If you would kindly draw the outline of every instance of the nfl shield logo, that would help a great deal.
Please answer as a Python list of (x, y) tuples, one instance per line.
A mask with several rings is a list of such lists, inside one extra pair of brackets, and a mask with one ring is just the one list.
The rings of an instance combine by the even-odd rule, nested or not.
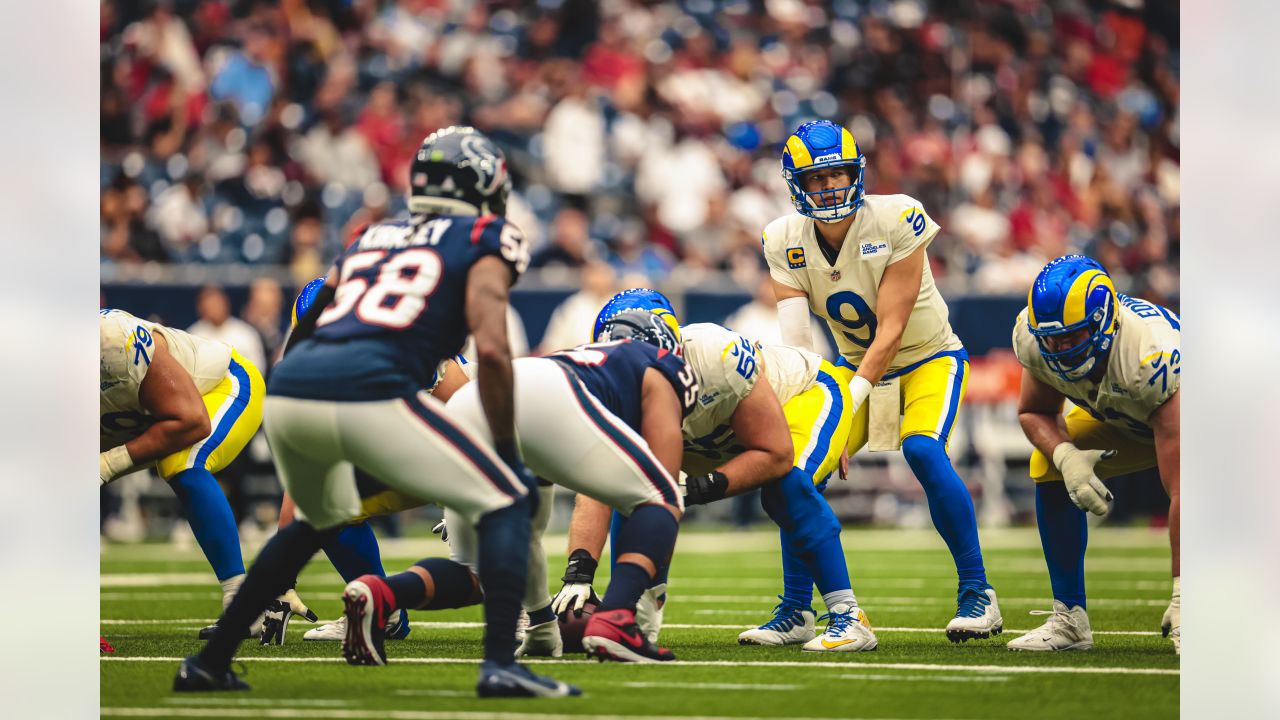
[(830, 275), (830, 279), (834, 282), (839, 280), (841, 278), (841, 274), (839, 270), (833, 270)]

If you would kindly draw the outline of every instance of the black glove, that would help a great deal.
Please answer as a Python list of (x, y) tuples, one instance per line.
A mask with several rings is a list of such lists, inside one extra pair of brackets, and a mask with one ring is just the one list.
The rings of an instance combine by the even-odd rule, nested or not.
[(689, 506), (707, 504), (724, 498), (728, 489), (728, 478), (718, 470), (705, 475), (691, 476), (686, 477), (684, 505)]

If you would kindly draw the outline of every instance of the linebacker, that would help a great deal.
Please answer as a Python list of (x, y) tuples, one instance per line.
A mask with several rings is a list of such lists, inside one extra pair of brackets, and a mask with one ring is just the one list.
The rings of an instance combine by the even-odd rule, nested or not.
[(959, 577), (956, 614), (945, 628), (951, 642), (1000, 634), (1003, 628), (994, 590), (986, 579), (972, 499), (947, 455), (947, 442), (966, 388), (968, 355), (948, 323), (948, 308), (934, 285), (925, 250), (940, 230), (915, 199), (904, 195), (863, 195), (864, 157), (850, 131), (828, 121), (813, 121), (800, 126), (787, 140), (782, 156), (782, 171), (798, 214), (781, 217), (766, 226), (761, 243), (773, 280), (784, 344), (810, 348), (810, 309), (829, 323), (841, 355), (835, 368), (851, 393), (854, 417), (847, 447), (850, 456), (869, 442), (873, 450), (900, 448), (925, 492), (933, 522), (952, 553)]
[[(104, 309), (100, 311), (100, 483), (105, 484), (127, 473), (152, 466), (175, 492), (199, 544), (222, 587), (224, 609), (244, 581), (245, 571), (234, 515), (214, 474), (229, 466), (262, 425), (264, 388), (261, 372), (230, 346), (137, 318), (123, 310)], [(258, 635), (262, 624), (255, 622), (250, 632)]]
[[(1049, 651), (1090, 649), (1094, 643), (1086, 610), (1084, 558), (1087, 541), (1086, 511), (1104, 515), (1112, 496), (1100, 480), (1157, 466), (1163, 484), (1170, 497), (1169, 522), (1173, 582), (1172, 599), (1161, 626), (1180, 655), (1180, 564), (1179, 560), (1180, 462), (1179, 390), (1180, 386), (1180, 319), (1164, 307), (1116, 293), (1111, 278), (1098, 262), (1078, 254), (1057, 258), (1042, 269), (1028, 293), (1028, 307), (1019, 314), (1013, 330), (1013, 347), (1023, 367), (1018, 421), (1036, 449), (1030, 461), (1030, 474), (1036, 485), (1037, 520), (1053, 592), (1053, 610), (1033, 613), (1050, 615), (1045, 624), (1008, 644), (1011, 650)], [(1063, 402), (1069, 399), (1075, 406), (1063, 416)]]

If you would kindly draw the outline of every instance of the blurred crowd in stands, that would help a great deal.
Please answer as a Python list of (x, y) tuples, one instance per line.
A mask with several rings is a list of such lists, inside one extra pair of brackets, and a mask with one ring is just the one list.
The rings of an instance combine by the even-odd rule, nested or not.
[(696, 278), (709, 271), (727, 271), (745, 291), (755, 292), (761, 272), (759, 233), (767, 221), (792, 210), (777, 164), (781, 143), (801, 121), (826, 117), (849, 126), (868, 158), (868, 192), (913, 194), (944, 229), (929, 253), (943, 288), (970, 293), (1022, 294), (1042, 262), (1071, 250), (1092, 254), (1117, 277), (1117, 287), (1176, 306), (1179, 247), (1179, 13), (1177, 3), (1150, 0), (749, 0), (469, 2), (458, 0), (101, 0), (101, 255), (104, 263), (285, 264), (299, 283), (322, 273), (354, 227), (403, 212), (408, 161), (423, 137), (441, 126), (469, 122), (489, 134), (506, 150), (516, 185), (509, 216), (532, 238), (535, 267), (579, 269), (593, 261), (610, 265), (617, 277)]

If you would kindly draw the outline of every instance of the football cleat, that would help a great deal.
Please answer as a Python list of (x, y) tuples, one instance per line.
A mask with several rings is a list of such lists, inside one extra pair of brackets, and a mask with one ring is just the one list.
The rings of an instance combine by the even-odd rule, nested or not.
[(100, 653), (105, 653), (110, 654), (115, 652), (115, 648), (102, 636), (100, 636)]
[(548, 677), (536, 675), (527, 668), (514, 662), (507, 666), (501, 666), (491, 660), (486, 660), (481, 664), (477, 686), (477, 695), (482, 698), (502, 698), (525, 697), (556, 698), (582, 695), (581, 690), (575, 686), (560, 682)]
[(1007, 646), (1010, 650), (1021, 651), (1047, 651), (1090, 650), (1093, 646), (1092, 635), (1088, 617), (1084, 608), (1077, 606), (1069, 609), (1061, 601), (1054, 600), (1052, 604), (1053, 611), (1031, 611), (1031, 615), (1048, 615), (1048, 619), (1043, 625), (1009, 642)]
[(402, 640), (407, 638), (411, 631), (411, 628), (407, 611), (403, 609), (397, 609), (389, 614), (388, 620), (385, 630), (385, 637), (389, 640)]
[(384, 646), (385, 626), (394, 602), (392, 592), (383, 579), (373, 575), (365, 575), (349, 583), (343, 591), (344, 615), (346, 622), (346, 634), (343, 641), (343, 654), (350, 665), (385, 665), (387, 661)]
[(213, 672), (200, 665), (194, 656), (183, 659), (174, 678), (172, 691), (179, 692), (225, 691), (238, 691), (249, 690), (250, 686), (228, 668), (221, 672)]
[(972, 639), (985, 639), (1003, 632), (1003, 622), (994, 589), (989, 586), (983, 588), (965, 588), (958, 593), (958, 608), (956, 614), (946, 627), (945, 631), (949, 640), (955, 644)]
[[(303, 636), (304, 641), (342, 641), (346, 635), (347, 622), (345, 615), (331, 622), (309, 630)], [(384, 636), (386, 640), (401, 640), (407, 638), (411, 631), (407, 612), (401, 608), (389, 613), (389, 619)]]
[[(265, 616), (260, 616), (249, 629), (242, 639), (247, 639), (260, 637), (263, 633)], [(216, 622), (203, 628), (198, 631), (198, 639), (203, 640), (209, 639), (219, 627), (218, 622)]]
[(560, 631), (558, 618), (547, 622), (529, 627), (515, 653), (516, 657), (529, 656), (557, 658), (563, 656), (563, 643)]
[(821, 616), (818, 620), (826, 620), (828, 624), (822, 633), (806, 643), (801, 649), (806, 652), (847, 652), (870, 651), (877, 649), (878, 640), (871, 629), (868, 617), (862, 609), (855, 606), (846, 606), (838, 605), (828, 613)]
[(657, 644), (662, 624), (665, 605), (667, 598), (666, 593), (667, 583), (660, 583), (645, 590), (638, 601), (636, 609), (636, 621), (645, 637), (653, 644)]
[(596, 610), (586, 626), (582, 643), (588, 657), (593, 657), (602, 662), (608, 660), (622, 662), (650, 663), (675, 660), (675, 656), (670, 650), (658, 647), (649, 641), (636, 623), (634, 611), (629, 609)]
[(737, 642), (741, 645), (781, 646), (807, 643), (816, 637), (815, 616), (811, 608), (790, 604), (780, 595), (782, 602), (775, 606), (773, 618), (756, 628), (749, 629), (739, 634)]

